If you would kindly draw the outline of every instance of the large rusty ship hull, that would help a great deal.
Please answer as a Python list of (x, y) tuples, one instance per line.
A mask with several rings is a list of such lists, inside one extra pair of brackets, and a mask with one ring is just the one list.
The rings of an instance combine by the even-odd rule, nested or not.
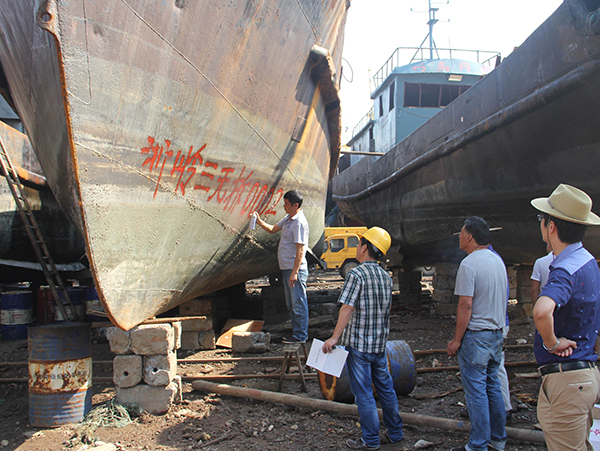
[(322, 232), (327, 182), (339, 155), (339, 105), (335, 67), (339, 67), (347, 3), (333, 0), (315, 2), (306, 0), (266, 2), (117, 0), (96, 3), (87, 0), (1, 1), (0, 6), (0, 57), (12, 97), (55, 196), (85, 239), (87, 254), (100, 296), (110, 319), (124, 330), (192, 298), (277, 270), (276, 253), (278, 236), (248, 229), (249, 215), (255, 209), (271, 223), (283, 217), (283, 192), (298, 188), (305, 197), (303, 208), (311, 226), (310, 245), (316, 244)]
[[(559, 183), (568, 183), (583, 189), (600, 205), (600, 126), (600, 50), (599, 23), (585, 19), (599, 16), (592, 14), (599, 3), (568, 0), (537, 30), (497, 68), (375, 162), (366, 157), (333, 179), (333, 198), (344, 213), (368, 226), (379, 225), (389, 230), (405, 266), (426, 265), (463, 258), (454, 233), (459, 232), (466, 216), (477, 215), (486, 218), (492, 227), (503, 227), (492, 235), (494, 247), (508, 263), (530, 263), (545, 253), (535, 211), (530, 205), (531, 198), (549, 195)], [(600, 259), (600, 230), (588, 228), (585, 245)]]

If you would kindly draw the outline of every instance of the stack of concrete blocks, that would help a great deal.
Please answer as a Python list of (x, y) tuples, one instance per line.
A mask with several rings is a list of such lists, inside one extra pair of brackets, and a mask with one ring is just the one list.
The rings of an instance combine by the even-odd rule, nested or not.
[(457, 300), (454, 294), (455, 283), (459, 264), (457, 263), (447, 263), (439, 263), (435, 266), (436, 272), (433, 278), (433, 289), (432, 300), (434, 304), (434, 309), (436, 313), (443, 315), (449, 315), (456, 314), (457, 304)]
[(421, 271), (412, 271), (406, 272), (402, 270), (394, 270), (394, 286), (397, 282), (397, 288), (400, 294), (399, 299), (401, 304), (416, 305), (420, 305), (422, 301), (421, 296), (422, 292), (421, 279)]
[(182, 321), (181, 350), (211, 350), (216, 348), (215, 341), (215, 336), (212, 312), (216, 310), (216, 298), (212, 297), (200, 297), (187, 302), (179, 306), (179, 312), (181, 316), (205, 316), (207, 319), (194, 319)]
[[(531, 317), (533, 313), (533, 305), (531, 299), (531, 278), (533, 266), (526, 264), (521, 264), (516, 267), (516, 278), (515, 276), (516, 293), (515, 297), (510, 297), (518, 300), (517, 309), (521, 317)], [(512, 284), (511, 289), (512, 291)]]
[(284, 287), (280, 280), (270, 275), (270, 286), (264, 287), (261, 290), (261, 295), (263, 306), (263, 318), (266, 324), (276, 324), (285, 321), (290, 318), (285, 299)]
[(149, 413), (157, 415), (166, 414), (174, 400), (182, 401), (181, 377), (176, 375), (177, 371), (177, 350), (181, 343), (181, 322), (176, 322), (172, 324), (167, 323), (137, 326), (129, 331), (124, 331), (115, 327), (110, 328), (107, 333), (111, 351), (117, 355), (113, 362), (113, 381), (116, 386), (116, 397), (118, 402), (122, 404), (136, 404)]

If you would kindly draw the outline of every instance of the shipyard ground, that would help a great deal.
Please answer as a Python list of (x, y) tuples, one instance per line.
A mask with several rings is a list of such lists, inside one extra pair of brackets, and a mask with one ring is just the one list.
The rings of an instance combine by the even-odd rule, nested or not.
[[(32, 451), (61, 450), (82, 450), (91, 445), (82, 444), (91, 438), (116, 446), (104, 448), (123, 450), (301, 450), (346, 449), (345, 440), (359, 436), (358, 418), (327, 412), (193, 391), (190, 383), (184, 383), (183, 403), (174, 406), (163, 416), (141, 415), (124, 427), (100, 427), (94, 430), (84, 430), (78, 425), (69, 425), (54, 429), (40, 429), (29, 426), (27, 383), (0, 383), (0, 449)], [(401, 411), (442, 418), (464, 420), (464, 395), (457, 370), (419, 372), (416, 387), (410, 395), (398, 397)], [(455, 318), (432, 314), (429, 297), (424, 295), (422, 304), (410, 306), (398, 301), (393, 310), (390, 340), (405, 340), (413, 351), (445, 348), (453, 333)], [(536, 403), (540, 380), (532, 366), (508, 367), (514, 412), (509, 426), (533, 430), (536, 422)], [(405, 424), (405, 438), (400, 445), (382, 445), (382, 450), (412, 450), (420, 439), (434, 444), (427, 449), (444, 450), (467, 443), (467, 433)], [(179, 364), (179, 374), (183, 376), (225, 374), (273, 374), (280, 371), (280, 363), (252, 361), (240, 363)], [(309, 277), (309, 297), (321, 300), (326, 292), (334, 303), (343, 281), (335, 272), (314, 271)], [(509, 312), (512, 322), (507, 344), (532, 343), (535, 326), (530, 319), (518, 317), (516, 306), (511, 305)], [(27, 341), (0, 341), (0, 362), (27, 362)], [(439, 353), (416, 356), (417, 368), (449, 367), (457, 365), (457, 361)], [(317, 379), (309, 379), (307, 395), (302, 392), (299, 381), (285, 380), (282, 392), (322, 399)], [(278, 379), (245, 379), (224, 381), (233, 385), (277, 391)], [(113, 384), (95, 382), (93, 388), (93, 402), (95, 408), (114, 397)], [(524, 362), (534, 360), (531, 347), (517, 347), (506, 352), (507, 362)], [(195, 358), (232, 357), (231, 350), (219, 349), (213, 351), (179, 352), (179, 358)], [(0, 365), (0, 379), (27, 377), (27, 365)], [(94, 360), (105, 361), (113, 357), (106, 342), (101, 340), (93, 345)], [(506, 450), (543, 450), (545, 445), (509, 440)], [(310, 337), (327, 338), (334, 327), (332, 323), (310, 329)], [(111, 365), (94, 364), (94, 377), (111, 376)], [(282, 345), (275, 343), (264, 356), (281, 355)]]

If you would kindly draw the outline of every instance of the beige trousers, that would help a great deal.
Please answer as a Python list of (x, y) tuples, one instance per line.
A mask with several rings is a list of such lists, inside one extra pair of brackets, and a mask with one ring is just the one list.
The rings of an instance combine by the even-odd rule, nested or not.
[(537, 415), (543, 430), (548, 451), (563, 451), (567, 450), (580, 451), (594, 451), (588, 439), (593, 420), (592, 415), (593, 405), (599, 401), (600, 374), (597, 368), (554, 373), (543, 376), (538, 398)]

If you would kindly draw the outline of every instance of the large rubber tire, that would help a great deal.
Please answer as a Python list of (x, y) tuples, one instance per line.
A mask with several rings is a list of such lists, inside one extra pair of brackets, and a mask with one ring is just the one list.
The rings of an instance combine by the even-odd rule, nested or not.
[(349, 272), (356, 267), (359, 263), (356, 261), (349, 261), (344, 263), (342, 267), (340, 269), (340, 275), (345, 279), (346, 279)]

